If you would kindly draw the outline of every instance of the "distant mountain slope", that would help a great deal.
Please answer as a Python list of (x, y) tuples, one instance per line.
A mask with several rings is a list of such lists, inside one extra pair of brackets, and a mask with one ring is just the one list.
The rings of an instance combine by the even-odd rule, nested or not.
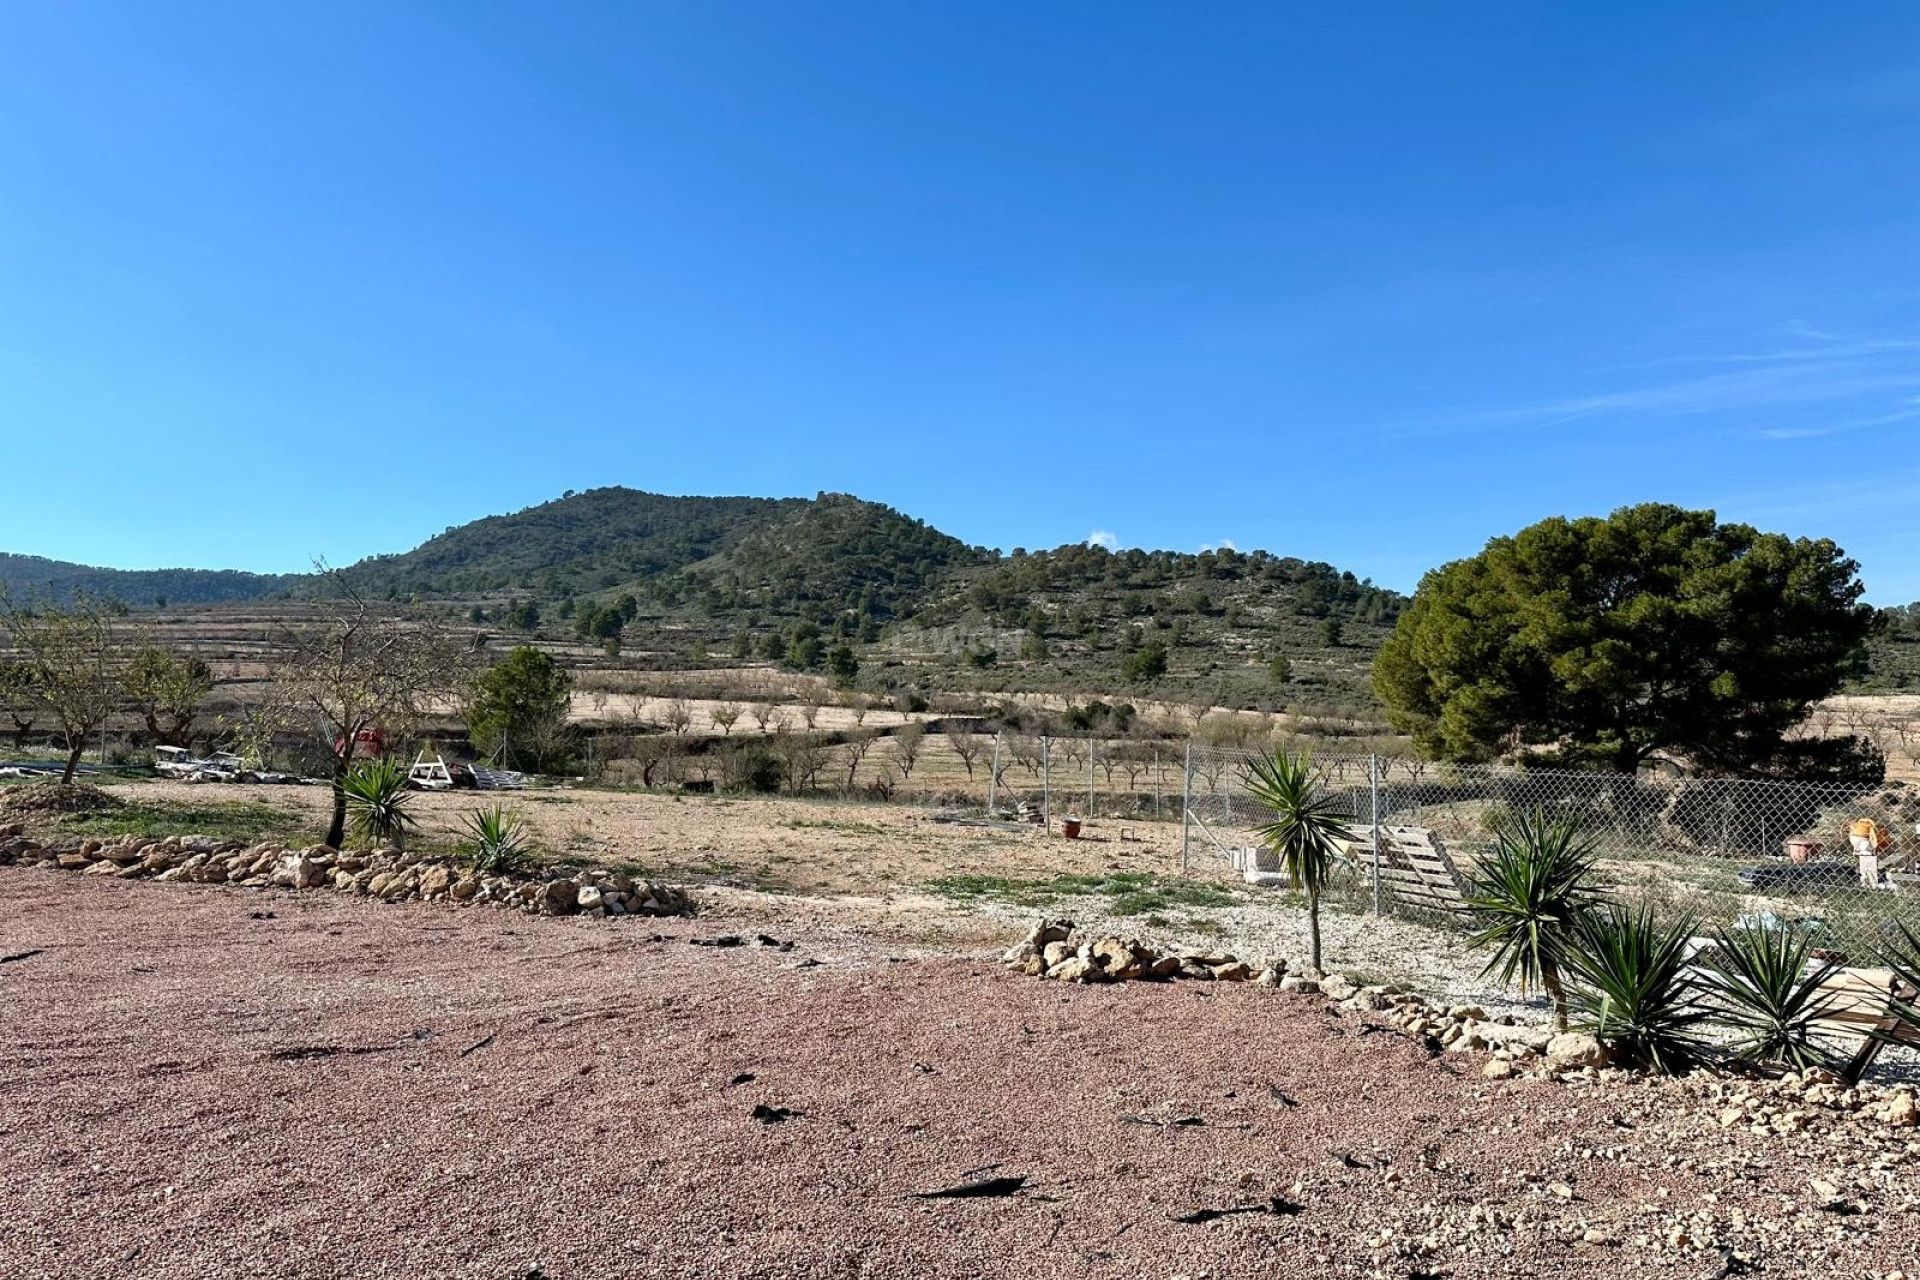
[(931, 598), (953, 568), (986, 563), (990, 555), (888, 507), (840, 494), (825, 494), (753, 526), (727, 549), (653, 592), (666, 603), (695, 598), (708, 615), (752, 609), (782, 614), (817, 611), (848, 612), (881, 620), (913, 613)]
[(678, 570), (720, 554), (767, 523), (808, 506), (807, 500), (740, 497), (674, 497), (611, 486), (572, 494), (507, 515), (491, 516), (449, 529), (408, 552), (363, 560), (345, 571), (366, 589), (426, 594), (468, 594), (516, 590), (556, 596), (584, 593)]
[(94, 567), (39, 557), (0, 553), (0, 580), (15, 601), (68, 601), (77, 593), (139, 606), (162, 600), (172, 603), (223, 603), (251, 600), (283, 592), (301, 580), (293, 575), (265, 575), (229, 570), (188, 569), (124, 570)]

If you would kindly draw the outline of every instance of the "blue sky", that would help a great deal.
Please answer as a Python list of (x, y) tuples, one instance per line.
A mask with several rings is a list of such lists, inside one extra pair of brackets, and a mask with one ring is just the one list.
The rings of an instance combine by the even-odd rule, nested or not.
[(1046, 547), (1104, 532), (1124, 546), (1267, 546), (1411, 589), (1422, 570), (1540, 517), (1659, 498), (1843, 543), (1880, 603), (1920, 599), (1920, 10), (1910, 5), (733, 4), (72, 3), (0, 9), (0, 549), (123, 566), (198, 565), (285, 570), (405, 548), (451, 524), (606, 483), (685, 493), (859, 493), (984, 545)]

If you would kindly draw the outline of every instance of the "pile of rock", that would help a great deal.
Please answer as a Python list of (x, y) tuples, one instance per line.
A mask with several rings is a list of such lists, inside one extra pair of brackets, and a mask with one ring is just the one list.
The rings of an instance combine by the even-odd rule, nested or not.
[(1136, 939), (1108, 936), (1075, 940), (1073, 922), (1042, 918), (1002, 959), (1018, 973), (1080, 983), (1178, 979), (1250, 982), (1283, 991), (1317, 993), (1333, 1000), (1343, 1012), (1374, 1016), (1411, 1036), (1430, 1038), (1444, 1050), (1490, 1054), (1481, 1074), (1490, 1079), (1596, 1072), (1609, 1064), (1606, 1048), (1591, 1034), (1562, 1034), (1518, 1023), (1510, 1014), (1490, 1018), (1483, 1008), (1467, 1005), (1439, 1006), (1391, 985), (1360, 986), (1341, 975), (1290, 969), (1286, 960), (1266, 956), (1250, 962), (1232, 955), (1192, 950), (1160, 951)]
[(320, 845), (296, 851), (272, 842), (247, 845), (200, 836), (152, 837), (129, 835), (106, 841), (90, 840), (53, 845), (37, 844), (17, 825), (0, 825), (0, 864), (39, 866), (124, 879), (150, 878), (166, 882), (219, 883), (299, 889), (330, 888), (391, 901), (441, 901), (492, 905), (547, 915), (672, 916), (692, 914), (692, 903), (683, 890), (604, 869), (585, 869), (566, 875), (482, 875), (462, 863), (394, 850), (339, 852)]
[(1865, 1083), (1850, 1085), (1835, 1073), (1816, 1069), (1772, 1079), (1715, 1080), (1708, 1088), (1719, 1128), (1743, 1130), (1759, 1136), (1782, 1136), (1813, 1128), (1822, 1120), (1845, 1117), (1899, 1129), (1913, 1129), (1920, 1125), (1920, 1106), (1913, 1083), (1901, 1083), (1888, 1086)]
[(1265, 985), (1285, 985), (1290, 979), (1293, 989), (1308, 985), (1305, 979), (1286, 975), (1285, 962), (1266, 958), (1251, 964), (1229, 954), (1198, 951), (1160, 952), (1137, 939), (1108, 936), (1075, 943), (1073, 921), (1040, 919), (1024, 939), (1006, 952), (1002, 961), (1017, 971), (1032, 976), (1085, 983), (1180, 979), (1259, 982)]

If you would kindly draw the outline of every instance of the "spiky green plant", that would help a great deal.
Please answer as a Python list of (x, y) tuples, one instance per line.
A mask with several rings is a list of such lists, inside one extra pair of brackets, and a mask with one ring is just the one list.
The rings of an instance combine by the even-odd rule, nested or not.
[(1598, 902), (1593, 841), (1576, 818), (1535, 810), (1509, 815), (1495, 827), (1496, 847), (1471, 871), (1465, 904), (1477, 930), (1469, 940), (1473, 946), (1493, 949), (1482, 976), (1495, 975), (1505, 984), (1517, 983), (1523, 994), (1539, 987), (1552, 1001), (1554, 1028), (1567, 1029), (1568, 1003), (1562, 977), (1566, 957), (1586, 914)]
[(1716, 952), (1708, 962), (1704, 984), (1713, 1001), (1715, 1019), (1738, 1033), (1735, 1056), (1738, 1061), (1803, 1070), (1835, 1066), (1835, 1057), (1814, 1039), (1815, 1025), (1832, 1011), (1838, 994), (1829, 985), (1841, 966), (1832, 960), (1813, 960), (1811, 941), (1802, 930), (1782, 929), (1715, 931)]
[[(1883, 965), (1892, 971), (1895, 992), (1903, 988), (1909, 993), (1920, 990), (1920, 937), (1905, 921), (1896, 923), (1894, 935), (1880, 948), (1880, 958)], [(1901, 999), (1890, 993), (1885, 1012), (1903, 1026), (1898, 1030), (1874, 1033), (1883, 1041), (1892, 1040), (1897, 1042), (1920, 1031), (1920, 1007)]]
[(1675, 1075), (1702, 1061), (1707, 1048), (1696, 1032), (1709, 1013), (1701, 1004), (1699, 982), (1690, 972), (1687, 945), (1697, 923), (1687, 915), (1662, 928), (1645, 906), (1634, 911), (1611, 903), (1587, 912), (1577, 938), (1568, 949), (1565, 963), (1577, 983), (1572, 1003), (1584, 1026), (1609, 1046), (1617, 1061), (1634, 1068)]
[(418, 823), (406, 809), (412, 794), (408, 788), (408, 772), (392, 760), (381, 758), (356, 763), (347, 773), (341, 784), (353, 832), (362, 839), (402, 848), (406, 832)]
[(1323, 968), (1319, 908), (1320, 897), (1337, 856), (1334, 840), (1346, 820), (1333, 799), (1321, 787), (1309, 753), (1277, 749), (1251, 757), (1245, 768), (1245, 785), (1255, 800), (1272, 816), (1256, 828), (1257, 836), (1275, 855), (1295, 889), (1306, 893), (1310, 936), (1310, 960), (1315, 971)]
[(519, 812), (495, 804), (491, 808), (472, 811), (468, 816), (468, 828), (473, 840), (473, 865), (476, 871), (487, 874), (501, 874), (513, 869), (531, 852), (532, 843)]

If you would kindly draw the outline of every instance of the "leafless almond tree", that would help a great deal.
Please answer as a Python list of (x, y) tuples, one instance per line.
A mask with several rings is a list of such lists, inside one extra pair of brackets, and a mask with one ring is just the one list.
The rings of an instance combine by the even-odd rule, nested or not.
[(849, 737), (843, 745), (844, 759), (847, 765), (846, 789), (850, 791), (855, 787), (858, 773), (865, 759), (878, 739), (878, 735), (873, 733), (857, 732)]
[(965, 767), (969, 781), (974, 776), (974, 761), (980, 754), (982, 747), (978, 738), (966, 732), (963, 726), (957, 723), (951, 723), (945, 728), (945, 737), (955, 755), (959, 757)]
[(730, 736), (731, 730), (742, 714), (742, 709), (738, 703), (725, 702), (717, 705), (710, 712), (711, 721), (721, 728), (724, 736)]
[(908, 721), (895, 729), (892, 738), (892, 749), (903, 779), (909, 779), (918, 759), (924, 741), (925, 727), (921, 721)]
[(279, 702), (281, 722), (320, 749), (331, 761), (332, 809), (325, 844), (338, 849), (345, 833), (346, 799), (343, 784), (358, 749), (408, 732), (454, 695), (461, 682), (463, 651), (456, 638), (430, 618), (409, 618), (377, 606), (361, 597), (339, 573), (327, 574), (337, 595), (322, 606), (317, 622), (283, 630), (277, 638), (283, 657), (273, 666), (271, 698)]
[(67, 752), (61, 783), (71, 783), (90, 736), (102, 727), (124, 699), (123, 664), (114, 632), (113, 608), (80, 596), (67, 606), (21, 607), (0, 593), (0, 613), (25, 678), (17, 677), (16, 694), (26, 703), (49, 715), (61, 727)]

